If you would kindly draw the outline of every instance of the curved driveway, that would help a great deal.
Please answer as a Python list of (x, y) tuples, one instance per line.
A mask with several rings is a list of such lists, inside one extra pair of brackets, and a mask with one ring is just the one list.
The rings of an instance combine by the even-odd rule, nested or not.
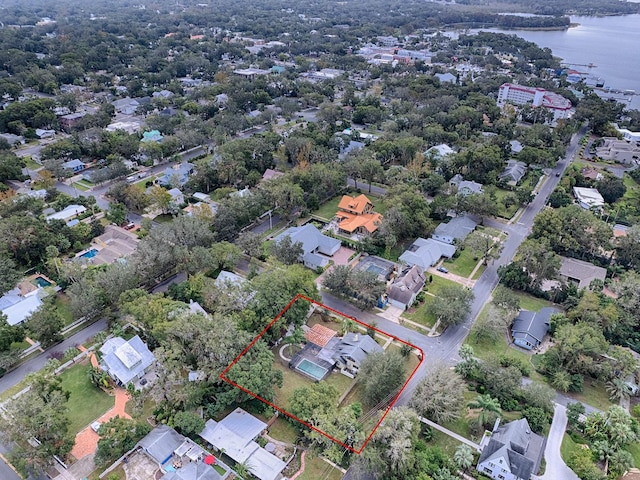
[(559, 404), (555, 404), (555, 409), (552, 424), (547, 439), (544, 456), (546, 463), (546, 467), (544, 475), (537, 477), (540, 480), (580, 480), (578, 476), (565, 464), (560, 454), (560, 448), (567, 423), (566, 408)]

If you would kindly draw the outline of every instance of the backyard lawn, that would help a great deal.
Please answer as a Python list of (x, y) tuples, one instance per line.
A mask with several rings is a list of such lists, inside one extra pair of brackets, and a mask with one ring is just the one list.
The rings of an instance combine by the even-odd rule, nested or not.
[(342, 472), (321, 459), (321, 458), (312, 456), (308, 453), (305, 457), (305, 470), (298, 478), (301, 480), (340, 480), (343, 476)]
[(274, 363), (274, 368), (281, 371), (283, 374), (283, 384), (281, 388), (275, 388), (275, 399), (274, 404), (279, 407), (285, 409), (285, 410), (289, 408), (289, 401), (296, 389), (306, 387), (310, 387), (314, 382), (311, 380), (282, 365), (277, 359)]
[(268, 428), (269, 436), (277, 440), (288, 443), (295, 444), (298, 434), (296, 429), (288, 419), (281, 416)]
[(90, 382), (88, 374), (90, 367), (86, 364), (77, 364), (60, 374), (62, 381), (62, 388), (70, 393), (67, 404), (70, 421), (69, 431), (74, 435), (108, 410), (114, 406), (115, 401), (114, 397), (108, 395), (96, 387)]

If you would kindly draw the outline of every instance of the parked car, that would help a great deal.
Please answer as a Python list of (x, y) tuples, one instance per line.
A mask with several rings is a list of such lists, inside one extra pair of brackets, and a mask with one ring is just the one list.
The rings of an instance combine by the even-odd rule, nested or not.
[(123, 227), (126, 230), (131, 230), (135, 228), (135, 223), (131, 222), (129, 223)]
[(98, 421), (96, 421), (91, 424), (91, 428), (94, 432), (98, 433), (99, 430), (102, 425), (102, 423)]
[(442, 266), (438, 266), (440, 267), (437, 267), (437, 271), (444, 273), (448, 273), (449, 272), (448, 269)]

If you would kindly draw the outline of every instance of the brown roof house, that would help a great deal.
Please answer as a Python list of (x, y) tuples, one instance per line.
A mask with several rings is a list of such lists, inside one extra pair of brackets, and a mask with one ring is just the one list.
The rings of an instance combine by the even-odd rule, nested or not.
[(336, 215), (338, 218), (340, 231), (347, 234), (369, 234), (373, 233), (377, 230), (383, 219), (382, 215), (373, 211), (373, 203), (364, 194), (354, 197), (344, 195), (339, 203)]
[(422, 270), (417, 264), (413, 266), (405, 268), (397, 278), (393, 282), (389, 288), (387, 296), (389, 304), (399, 308), (405, 309), (411, 306), (415, 301), (417, 296), (424, 286), (426, 281), (425, 276)]

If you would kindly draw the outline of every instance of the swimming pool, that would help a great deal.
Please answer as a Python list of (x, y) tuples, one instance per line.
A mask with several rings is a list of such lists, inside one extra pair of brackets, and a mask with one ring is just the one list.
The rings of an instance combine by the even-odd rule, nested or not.
[(328, 373), (328, 369), (320, 366), (304, 358), (295, 368), (317, 380), (321, 380)]
[(34, 281), (37, 286), (40, 287), (47, 287), (52, 285), (53, 284), (45, 279), (45, 278), (38, 276), (39, 277), (35, 277)]
[(367, 267), (367, 271), (370, 272), (374, 273), (378, 275), (382, 275), (385, 273), (385, 269), (376, 265), (375, 265), (372, 264)]
[(81, 255), (79, 256), (82, 258), (91, 258), (95, 257), (98, 252), (96, 249), (91, 249)]

